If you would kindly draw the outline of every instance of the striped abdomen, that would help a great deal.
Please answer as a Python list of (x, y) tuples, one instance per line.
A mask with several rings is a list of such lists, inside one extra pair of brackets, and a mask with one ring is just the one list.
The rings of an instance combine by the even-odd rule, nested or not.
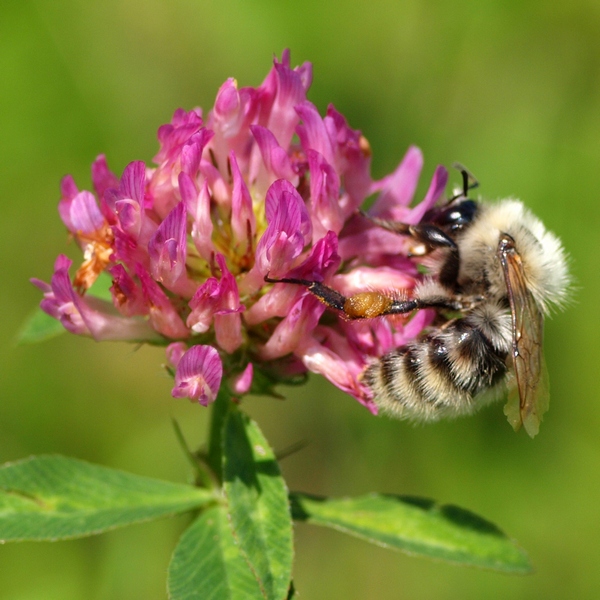
[(490, 401), (502, 397), (505, 390), (506, 361), (512, 342), (512, 336), (510, 312), (500, 304), (490, 302), (479, 306), (462, 318), (451, 323), (443, 329), (439, 329), (424, 337), (384, 355), (379, 361), (369, 366), (364, 375), (365, 383), (374, 391), (376, 403), (382, 411), (397, 417), (415, 420), (434, 420), (471, 413)]

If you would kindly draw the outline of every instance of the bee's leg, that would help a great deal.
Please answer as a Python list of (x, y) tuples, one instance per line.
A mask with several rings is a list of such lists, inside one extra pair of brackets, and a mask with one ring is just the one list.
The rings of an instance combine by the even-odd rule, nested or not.
[(340, 293), (333, 289), (318, 282), (301, 279), (290, 278), (272, 279), (268, 275), (264, 278), (267, 283), (287, 283), (305, 286), (306, 288), (322, 302), (331, 308), (344, 312), (344, 307), (348, 299)]
[(396, 299), (379, 292), (361, 292), (347, 297), (335, 290), (321, 283), (307, 280), (290, 278), (272, 279), (267, 276), (264, 280), (270, 283), (287, 283), (305, 286), (309, 291), (330, 308), (340, 311), (349, 320), (363, 319), (396, 314), (406, 314), (418, 309), (431, 308), (457, 310), (461, 308), (457, 302), (446, 296), (438, 294), (427, 297), (408, 299)]
[(459, 250), (455, 241), (439, 228), (431, 224), (421, 224), (410, 227), (410, 234), (416, 239), (424, 244), (429, 248), (434, 249), (440, 248), (446, 250), (446, 254), (438, 273), (437, 278), (442, 286), (456, 291), (458, 288), (458, 279), (460, 264)]

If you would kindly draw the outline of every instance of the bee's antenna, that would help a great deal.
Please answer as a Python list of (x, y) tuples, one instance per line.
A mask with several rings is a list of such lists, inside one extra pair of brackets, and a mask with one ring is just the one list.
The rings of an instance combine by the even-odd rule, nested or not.
[(460, 197), (464, 197), (467, 198), (469, 191), (478, 187), (479, 183), (472, 173), (461, 164), (455, 161), (452, 166), (456, 169), (460, 171), (462, 178), (463, 183), (463, 187), (462, 192), (459, 193), (450, 198), (450, 202)]

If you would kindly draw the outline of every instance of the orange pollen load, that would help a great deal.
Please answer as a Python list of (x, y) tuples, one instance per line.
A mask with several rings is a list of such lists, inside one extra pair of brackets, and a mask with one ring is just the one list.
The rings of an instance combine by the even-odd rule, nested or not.
[(394, 300), (377, 292), (364, 292), (353, 295), (344, 302), (344, 311), (348, 317), (353, 319), (362, 318), (372, 318), (384, 314)]

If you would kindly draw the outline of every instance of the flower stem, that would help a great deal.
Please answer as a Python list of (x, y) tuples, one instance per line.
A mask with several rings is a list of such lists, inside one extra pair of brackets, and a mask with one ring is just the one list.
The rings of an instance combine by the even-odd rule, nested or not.
[(212, 407), (211, 421), (209, 432), (208, 463), (213, 472), (220, 482), (222, 482), (222, 438), (224, 422), (230, 407), (230, 395), (225, 388), (227, 386), (222, 386)]
[(215, 487), (215, 484), (220, 482), (215, 482), (214, 477), (207, 463), (206, 458), (200, 451), (195, 453), (190, 450), (182, 431), (178, 423), (175, 419), (172, 419), (172, 423), (174, 428), (176, 437), (186, 457), (194, 469), (196, 485), (206, 488), (210, 488)]

